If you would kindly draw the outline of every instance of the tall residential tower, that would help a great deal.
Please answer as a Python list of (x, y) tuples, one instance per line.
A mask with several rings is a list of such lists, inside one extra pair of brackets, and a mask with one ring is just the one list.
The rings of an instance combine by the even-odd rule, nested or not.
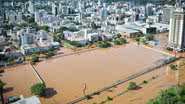
[(168, 43), (169, 41), (169, 46), (172, 48), (174, 48), (178, 50), (179, 49), (185, 49), (185, 3), (179, 2), (177, 2), (175, 9), (171, 14), (170, 19), (170, 26), (169, 39)]
[(34, 14), (35, 10), (34, 2), (30, 0), (29, 3), (28, 11), (32, 14)]

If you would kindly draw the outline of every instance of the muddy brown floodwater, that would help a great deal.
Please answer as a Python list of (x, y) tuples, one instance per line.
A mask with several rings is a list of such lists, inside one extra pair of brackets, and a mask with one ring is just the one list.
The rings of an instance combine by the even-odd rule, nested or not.
[[(100, 49), (88, 52), (73, 55), (54, 59), (41, 62), (35, 66), (47, 85), (48, 89), (49, 96), (45, 98), (41, 98), (42, 104), (64, 104), (79, 97), (83, 96), (82, 86), (85, 82), (87, 85), (87, 90), (86, 94), (90, 93), (97, 90), (109, 85), (119, 80), (130, 76), (135, 73), (139, 72), (145, 69), (161, 63), (163, 60), (168, 58), (168, 56), (158, 52), (148, 49), (133, 44), (129, 44), (126, 46), (122, 46), (114, 48), (104, 49)], [(21, 95), (19, 94), (29, 95), (29, 88), (31, 84), (39, 81), (35, 75), (30, 70), (30, 65), (25, 65), (27, 66), (22, 66), (10, 69), (1, 77), (4, 81), (8, 83), (8, 86), (12, 86), (14, 88), (9, 94), (5, 94), (7, 97), (11, 94)]]
[(29, 97), (31, 95), (30, 90), (30, 85), (31, 87), (34, 83), (38, 83), (39, 81), (37, 77), (35, 75), (30, 65), (23, 65), (21, 66), (20, 66), (12, 68), (6, 69), (5, 74), (4, 72), (1, 76), (0, 74), (0, 78), (4, 83), (5, 81), (6, 85), (4, 89), (4, 93), (5, 99), (6, 99), (11, 96), (15, 95), (18, 96), (22, 94), (23, 95), (26, 97)]

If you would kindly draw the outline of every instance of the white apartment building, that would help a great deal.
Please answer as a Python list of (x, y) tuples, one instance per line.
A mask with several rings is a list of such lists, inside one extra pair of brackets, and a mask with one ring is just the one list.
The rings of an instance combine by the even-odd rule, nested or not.
[(185, 47), (185, 6), (181, 5), (182, 6), (177, 6), (175, 10), (172, 12), (170, 20), (170, 25), (169, 40), (169, 45), (171, 48), (180, 49), (184, 49)]

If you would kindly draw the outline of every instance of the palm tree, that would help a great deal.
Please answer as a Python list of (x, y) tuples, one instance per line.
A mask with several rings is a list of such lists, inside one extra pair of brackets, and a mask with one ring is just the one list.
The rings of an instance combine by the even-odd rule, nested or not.
[(4, 104), (3, 89), (3, 87), (7, 84), (5, 83), (4, 82), (0, 80), (0, 95), (2, 104)]

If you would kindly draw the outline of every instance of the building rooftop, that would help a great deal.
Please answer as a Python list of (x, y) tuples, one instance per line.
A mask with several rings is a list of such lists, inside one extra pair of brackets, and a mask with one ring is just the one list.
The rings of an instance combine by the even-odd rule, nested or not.
[(33, 97), (25, 98), (24, 98), (14, 103), (11, 104), (41, 104), (41, 103), (38, 97), (36, 96), (31, 96)]
[(135, 33), (140, 31), (137, 30), (131, 29), (125, 27), (125, 25), (118, 25), (117, 27), (116, 25), (116, 30), (120, 32)]

